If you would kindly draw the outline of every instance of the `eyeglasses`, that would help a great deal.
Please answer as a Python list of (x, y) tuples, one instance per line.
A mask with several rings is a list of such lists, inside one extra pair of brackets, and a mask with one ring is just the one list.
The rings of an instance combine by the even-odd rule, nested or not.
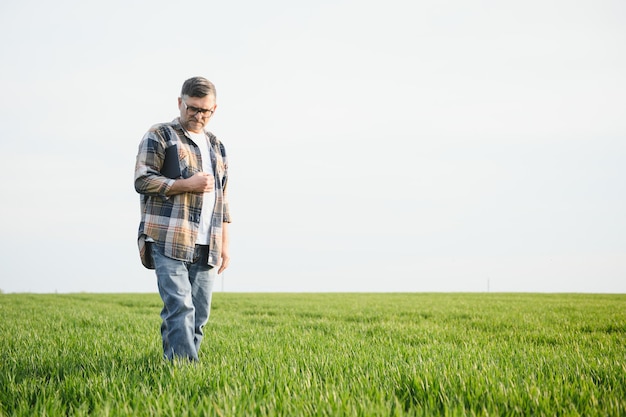
[(183, 100), (181, 100), (185, 108), (188, 115), (194, 117), (199, 114), (201, 114), (203, 118), (204, 117), (211, 117), (215, 110), (199, 108), (194, 106), (187, 105), (187, 103)]

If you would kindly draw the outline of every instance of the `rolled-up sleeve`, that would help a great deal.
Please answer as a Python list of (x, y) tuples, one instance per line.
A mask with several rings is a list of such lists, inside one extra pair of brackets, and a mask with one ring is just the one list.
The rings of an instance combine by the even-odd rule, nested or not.
[(230, 214), (228, 194), (228, 159), (224, 145), (219, 141), (219, 148), (223, 166), (224, 167), (224, 171), (222, 179), (222, 194), (221, 198), (222, 202), (222, 221), (225, 223), (231, 223), (232, 219)]
[(223, 199), (223, 222), (226, 223), (230, 223), (232, 222), (230, 212), (228, 198), (225, 192)]
[(152, 196), (160, 196), (167, 199), (166, 193), (168, 192), (175, 180), (163, 176), (160, 171), (165, 157), (165, 144), (152, 130), (145, 134), (139, 145), (136, 161), (134, 182), (135, 190), (140, 194)]

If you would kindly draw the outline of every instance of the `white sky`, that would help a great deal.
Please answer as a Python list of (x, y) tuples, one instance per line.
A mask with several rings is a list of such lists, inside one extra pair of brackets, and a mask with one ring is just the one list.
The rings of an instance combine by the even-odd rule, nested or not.
[(135, 248), (140, 205), (132, 183), (137, 144), (151, 124), (172, 120), (177, 114), (176, 99), (184, 79), (203, 74), (217, 85), (219, 108), (209, 127), (226, 145), (230, 159), (232, 263), (216, 289), (230, 291), (437, 291), (626, 292), (626, 4), (623, 0), (437, 1), (404, 0), (286, 1), (149, 1), (7, 0), (0, 5), (0, 122), (2, 151), (0, 287), (4, 292), (156, 292), (154, 273), (142, 268)]

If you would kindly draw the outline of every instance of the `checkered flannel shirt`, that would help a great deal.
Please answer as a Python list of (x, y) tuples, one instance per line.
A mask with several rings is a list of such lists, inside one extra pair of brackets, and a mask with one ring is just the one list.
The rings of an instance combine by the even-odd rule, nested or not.
[[(138, 232), (138, 245), (142, 263), (146, 268), (154, 269), (151, 252), (147, 250), (146, 238), (149, 237), (164, 248), (164, 254), (171, 258), (189, 262), (193, 259), (203, 201), (203, 196), (198, 193), (184, 193), (171, 196), (165, 196), (175, 180), (161, 174), (165, 157), (165, 150), (173, 146), (177, 147), (181, 177), (187, 178), (202, 170), (201, 155), (199, 149), (185, 132), (178, 119), (171, 122), (154, 125), (144, 136), (140, 143), (136, 161), (134, 186), (140, 197), (141, 219)], [(216, 266), (220, 263), (221, 255), (223, 222), (231, 223), (226, 191), (228, 167), (226, 154), (224, 146), (212, 133), (205, 131), (211, 147), (211, 161), (215, 177), (215, 191), (216, 197), (211, 224), (209, 243), (209, 265)]]

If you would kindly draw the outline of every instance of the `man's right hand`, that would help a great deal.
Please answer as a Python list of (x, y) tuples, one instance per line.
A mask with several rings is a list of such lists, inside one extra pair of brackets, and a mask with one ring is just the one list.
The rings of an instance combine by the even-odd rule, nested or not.
[(203, 193), (214, 191), (214, 179), (213, 175), (203, 172), (199, 172), (188, 178), (184, 179), (177, 179), (170, 188), (167, 193), (168, 196), (184, 193), (184, 192)]
[(189, 182), (190, 192), (195, 192), (202, 193), (209, 192), (213, 191), (214, 187), (214, 179), (213, 175), (203, 172), (199, 172), (190, 177), (185, 180)]

